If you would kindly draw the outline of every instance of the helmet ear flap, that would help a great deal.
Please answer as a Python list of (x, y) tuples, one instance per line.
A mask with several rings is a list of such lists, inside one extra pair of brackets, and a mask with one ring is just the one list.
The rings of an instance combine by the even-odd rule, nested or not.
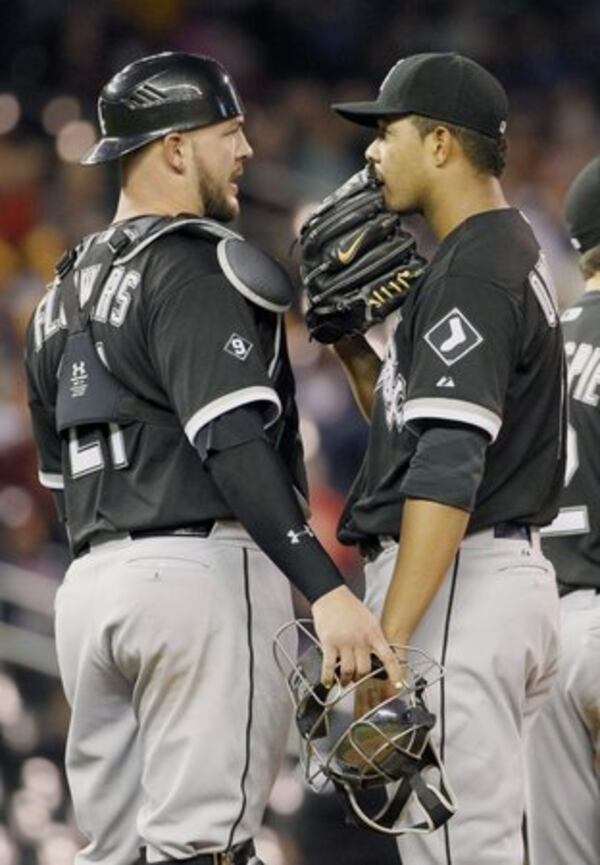
[(320, 682), (322, 653), (317, 645), (312, 645), (302, 656), (288, 677), (288, 688), (295, 706), (295, 717), (298, 730), (303, 738), (320, 739), (327, 735), (328, 727), (324, 710), (329, 689)]
[(323, 704), (321, 700), (325, 701), (327, 694), (327, 689), (321, 684), (315, 688), (315, 698), (308, 697), (306, 703), (302, 709), (298, 709), (296, 713), (296, 723), (300, 734), (304, 737), (310, 736), (314, 739), (320, 739), (324, 737), (328, 734), (328, 727), (326, 715), (323, 711)]
[[(364, 704), (356, 700), (359, 688), (370, 680), (387, 678), (378, 659), (371, 672), (357, 682), (344, 687), (336, 675), (333, 688), (325, 688), (320, 681), (322, 649), (314, 635), (302, 621), (287, 623), (276, 635), (274, 643), (275, 659), (286, 681), (295, 710), (296, 725), (301, 738), (301, 757), (307, 782), (318, 792), (330, 781), (343, 799), (351, 820), (375, 831), (391, 835), (431, 832), (446, 822), (456, 809), (456, 802), (440, 759), (430, 737), (435, 724), (435, 715), (428, 709), (425, 697), (427, 689), (443, 676), (443, 668), (425, 653), (412, 647), (393, 647), (406, 672), (404, 686), (391, 696), (381, 696), (380, 701), (358, 716), (356, 707)], [(285, 634), (293, 630), (309, 647), (297, 660), (285, 647)], [(378, 788), (385, 794), (385, 803), (373, 805), (373, 797), (366, 792)]]

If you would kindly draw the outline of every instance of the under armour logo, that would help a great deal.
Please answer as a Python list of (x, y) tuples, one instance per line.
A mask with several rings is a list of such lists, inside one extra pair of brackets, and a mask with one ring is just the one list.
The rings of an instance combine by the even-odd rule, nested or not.
[(304, 529), (298, 532), (291, 530), (287, 531), (287, 536), (290, 540), (290, 544), (300, 544), (300, 538), (305, 535), (310, 537), (314, 537), (314, 533), (308, 525), (305, 525)]
[(76, 398), (84, 396), (88, 387), (88, 377), (85, 361), (78, 362), (73, 362), (71, 370), (70, 387), (71, 397)]

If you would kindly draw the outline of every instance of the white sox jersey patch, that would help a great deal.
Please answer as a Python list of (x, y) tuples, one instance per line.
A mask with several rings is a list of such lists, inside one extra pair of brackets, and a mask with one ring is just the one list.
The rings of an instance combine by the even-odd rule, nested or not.
[(424, 337), (428, 344), (447, 366), (451, 366), (470, 352), (483, 342), (483, 338), (462, 312), (457, 307), (448, 313), (427, 332)]
[(224, 350), (241, 361), (245, 361), (248, 357), (253, 347), (253, 343), (233, 332), (224, 347)]

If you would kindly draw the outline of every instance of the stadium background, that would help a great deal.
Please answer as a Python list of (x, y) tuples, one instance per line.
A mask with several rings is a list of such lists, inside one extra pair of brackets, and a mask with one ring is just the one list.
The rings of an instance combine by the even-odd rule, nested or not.
[[(61, 767), (67, 712), (56, 675), (51, 618), (52, 598), (67, 561), (62, 532), (55, 522), (52, 502), (38, 486), (21, 369), (22, 337), (29, 316), (63, 248), (110, 221), (118, 180), (112, 169), (79, 167), (76, 160), (95, 137), (95, 100), (99, 87), (115, 70), (144, 53), (174, 49), (211, 54), (232, 70), (246, 101), (248, 134), (256, 154), (244, 178), (241, 232), (293, 268), (293, 232), (306, 209), (360, 167), (367, 136), (329, 113), (330, 101), (371, 95), (388, 67), (401, 55), (426, 50), (458, 50), (484, 63), (503, 80), (511, 99), (508, 170), (504, 179), (509, 199), (530, 218), (553, 268), (562, 306), (582, 288), (559, 218), (564, 190), (581, 166), (600, 150), (600, 4), (593, 2), (450, 0), (332, 0), (219, 0), (215, 3), (184, 0), (0, 0), (0, 865), (68, 865), (81, 841), (76, 832)], [(335, 520), (365, 442), (365, 427), (355, 411), (342, 376), (329, 351), (309, 341), (297, 313), (288, 318), (311, 479), (315, 525), (346, 572), (359, 584), (357, 560), (334, 542)], [(392, 847), (356, 830), (340, 831), (343, 817), (335, 801), (305, 795), (292, 759), (274, 791), (261, 848), (270, 865), (295, 865), (397, 861)], [(423, 251), (432, 250), (432, 240), (415, 221)]]

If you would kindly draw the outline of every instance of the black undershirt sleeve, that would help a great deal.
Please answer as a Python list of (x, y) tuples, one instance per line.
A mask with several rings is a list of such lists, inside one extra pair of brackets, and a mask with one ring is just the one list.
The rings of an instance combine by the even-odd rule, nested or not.
[(402, 494), (407, 497), (430, 500), (472, 512), (474, 508), (477, 493), (484, 471), (486, 450), (490, 440), (481, 430), (464, 425), (438, 422), (424, 430), (419, 437), (417, 448), (401, 487)]
[(288, 472), (279, 455), (266, 438), (259, 410), (254, 406), (246, 406), (227, 413), (201, 430), (196, 439), (196, 446), (207, 469), (234, 516), (244, 527), (262, 550), (311, 603), (328, 592), (344, 584), (344, 580), (333, 562), (307, 525), (299, 504)]

